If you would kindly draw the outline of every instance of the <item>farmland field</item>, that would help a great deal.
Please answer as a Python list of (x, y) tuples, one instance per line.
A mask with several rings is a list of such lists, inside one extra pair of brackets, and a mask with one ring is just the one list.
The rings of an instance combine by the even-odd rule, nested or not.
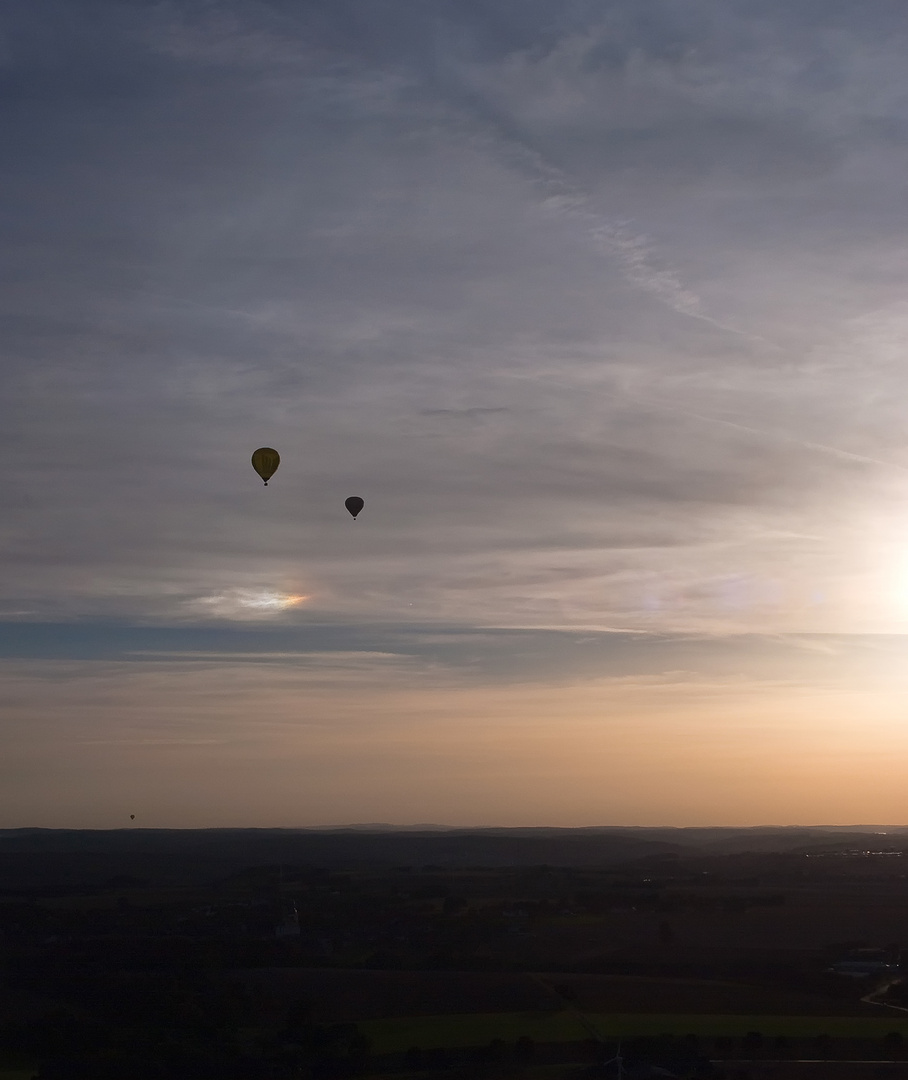
[[(676, 889), (673, 894), (674, 911), (614, 908), (598, 914), (535, 920), (528, 935), (512, 935), (490, 946), (491, 953), (505, 961), (520, 958), (532, 966), (545, 967), (553, 963), (581, 967), (605, 956), (616, 962), (645, 962), (654, 965), (670, 962), (699, 963), (718, 970), (732, 957), (807, 954), (821, 950), (831, 942), (866, 939), (870, 926), (877, 942), (896, 942), (905, 939), (906, 882), (880, 882), (873, 891), (859, 889), (852, 883), (836, 883), (833, 891), (805, 886), (785, 889), (785, 903), (739, 910), (725, 909), (726, 900), (735, 893), (731, 888)], [(664, 921), (670, 923), (672, 940), (669, 948), (660, 940), (659, 927)]]
[[(234, 873), (201, 881), (198, 869), (132, 861), (22, 863), (5, 867), (9, 891), (0, 913), (5, 975), (0, 982), (0, 1033), (26, 1056), (0, 1058), (0, 1080), (29, 1080), (56, 1039), (73, 1061), (114, 1045), (155, 1045), (162, 1023), (188, 1055), (197, 1051), (201, 1016), (208, 1041), (235, 1057), (284, 1061), (290, 1046), (302, 1065), (371, 1047), (370, 1067), (387, 1072), (411, 1046), (426, 1052), (406, 1060), (447, 1069), (498, 1059), (526, 1070), (527, 1078), (555, 1080), (591, 1057), (591, 1039), (650, 1037), (663, 1048), (674, 1040), (719, 1058), (761, 1048), (762, 1067), (778, 1068), (768, 1057), (893, 1055), (908, 1060), (908, 1014), (860, 1000), (891, 981), (890, 1002), (908, 1006), (908, 987), (897, 974), (908, 970), (908, 881), (893, 860), (846, 853), (796, 854), (690, 855), (621, 865), (445, 868), (449, 853), (391, 866), (329, 866), (253, 857), (244, 837)], [(829, 969), (842, 959), (882, 962), (880, 973), (863, 980), (841, 978)]]
[(523, 972), (403, 971), (272, 968), (236, 973), (248, 986), (279, 1001), (306, 998), (312, 1001), (315, 1016), (322, 1021), (355, 1021), (420, 1015), (547, 1012), (564, 1009), (564, 993), (582, 1010), (599, 1013), (776, 1015), (817, 1016), (837, 1015), (887, 1019), (879, 1008), (859, 1002), (857, 993), (837, 1000), (771, 983), (684, 978), (604, 975), (548, 972), (541, 976)]
[[(693, 1034), (703, 1037), (731, 1036), (741, 1038), (751, 1031), (758, 1031), (769, 1037), (810, 1038), (825, 1034), (841, 1038), (880, 1039), (894, 1030), (908, 1037), (908, 1021), (895, 1018), (794, 1016), (682, 1014), (637, 1014), (603, 1013), (587, 1015), (601, 1035), (607, 1038)], [(413, 1045), (423, 1046), (462, 1047), (483, 1045), (497, 1038), (510, 1043), (524, 1035), (540, 1042), (580, 1041), (589, 1037), (577, 1014), (563, 1010), (547, 1013), (452, 1014), (364, 1021), (358, 1025), (369, 1038), (375, 1053), (401, 1052)]]

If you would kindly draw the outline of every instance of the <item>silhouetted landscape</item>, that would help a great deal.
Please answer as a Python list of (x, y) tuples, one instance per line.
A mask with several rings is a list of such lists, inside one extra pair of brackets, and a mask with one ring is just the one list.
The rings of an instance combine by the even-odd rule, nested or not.
[[(625, 1075), (728, 1076), (865, 1076), (870, 1064), (847, 1066), (846, 1061), (908, 1062), (908, 995), (899, 978), (903, 942), (908, 941), (908, 829), (394, 829), (368, 826), (333, 830), (9, 830), (0, 834), (0, 934), (3, 962), (3, 1077), (78, 1078), (214, 1078), (385, 1076), (537, 1077), (615, 1075), (617, 1052)], [(820, 1071), (802, 1059), (839, 1060)]]

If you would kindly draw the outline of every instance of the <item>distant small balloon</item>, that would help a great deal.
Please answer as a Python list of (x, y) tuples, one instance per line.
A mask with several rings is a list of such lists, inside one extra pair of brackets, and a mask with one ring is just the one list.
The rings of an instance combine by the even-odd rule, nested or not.
[(277, 451), (272, 448), (267, 447), (263, 447), (256, 450), (252, 456), (252, 464), (254, 469), (263, 480), (266, 487), (269, 480), (275, 473), (280, 463), (280, 456)]
[(355, 520), (357, 516), (362, 510), (364, 506), (364, 501), (361, 497), (352, 496), (345, 499), (345, 506), (346, 508)]
[(135, 815), (133, 814), (130, 815), (130, 820), (134, 820), (135, 819)]

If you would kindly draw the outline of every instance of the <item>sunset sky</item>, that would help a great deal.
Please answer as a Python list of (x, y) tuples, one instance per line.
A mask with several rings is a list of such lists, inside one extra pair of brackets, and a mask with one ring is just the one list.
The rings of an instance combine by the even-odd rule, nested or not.
[[(908, 20), (894, 0), (27, 0), (0, 14), (0, 827), (143, 827), (296, 826), (373, 822), (467, 825), (723, 825), (908, 823)], [(278, 448), (283, 464), (266, 489), (249, 464), (257, 446)], [(349, 494), (366, 499), (356, 523), (342, 505)]]

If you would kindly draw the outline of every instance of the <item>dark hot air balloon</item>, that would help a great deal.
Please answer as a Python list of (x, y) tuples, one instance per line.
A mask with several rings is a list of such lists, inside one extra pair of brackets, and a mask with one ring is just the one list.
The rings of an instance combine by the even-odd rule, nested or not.
[(135, 819), (135, 815), (133, 814), (130, 815), (130, 820), (134, 820)]
[(280, 463), (280, 456), (277, 451), (272, 448), (267, 447), (263, 447), (256, 450), (252, 456), (252, 464), (254, 469), (263, 480), (266, 487), (268, 481), (275, 473)]
[(362, 510), (364, 506), (364, 501), (361, 497), (352, 496), (345, 499), (345, 506), (346, 508), (355, 520), (357, 516)]

